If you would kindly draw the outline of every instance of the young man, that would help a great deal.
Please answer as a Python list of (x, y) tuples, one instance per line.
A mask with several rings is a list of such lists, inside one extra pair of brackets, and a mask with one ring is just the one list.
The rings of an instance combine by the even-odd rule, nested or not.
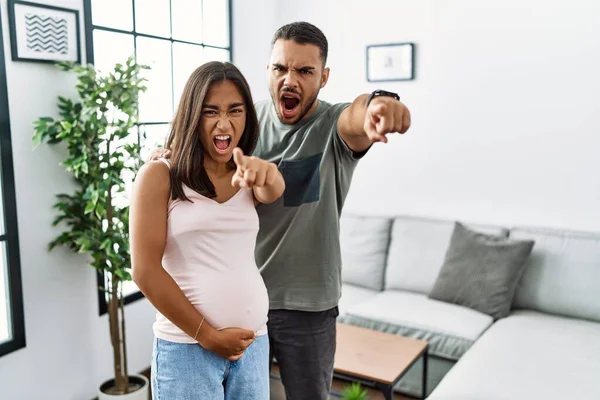
[(260, 230), (257, 241), (256, 260), (268, 289), (270, 304), (268, 327), (272, 354), (277, 360), (288, 400), (327, 400), (332, 378), (335, 348), (337, 307), (341, 289), (341, 261), (339, 237), (339, 219), (357, 161), (364, 155), (373, 142), (387, 142), (386, 133), (405, 133), (410, 125), (410, 113), (395, 94), (382, 91), (361, 95), (350, 104), (331, 104), (318, 100), (319, 91), (326, 85), (330, 71), (326, 66), (328, 48), (327, 39), (317, 27), (305, 22), (298, 22), (282, 26), (273, 37), (271, 55), (267, 70), (271, 100), (256, 104), (261, 136), (253, 155), (278, 164), (286, 182), (285, 194), (275, 203), (259, 206)]
[[(326, 85), (330, 71), (326, 66), (328, 47), (327, 39), (317, 27), (303, 21), (282, 26), (273, 37), (271, 55), (267, 70), (271, 100), (256, 104), (260, 133), (254, 156), (278, 164), (286, 185), (284, 195), (274, 203), (259, 205), (260, 230), (257, 238), (256, 261), (267, 287), (270, 303), (268, 326), (271, 355), (277, 359), (287, 400), (327, 400), (332, 380), (335, 349), (337, 306), (341, 293), (341, 259), (339, 237), (339, 219), (356, 164), (374, 142), (387, 142), (386, 133), (405, 133), (410, 125), (410, 113), (396, 94), (379, 90), (356, 98), (353, 103), (331, 104), (318, 100), (319, 91)], [(153, 157), (169, 156), (158, 150)]]

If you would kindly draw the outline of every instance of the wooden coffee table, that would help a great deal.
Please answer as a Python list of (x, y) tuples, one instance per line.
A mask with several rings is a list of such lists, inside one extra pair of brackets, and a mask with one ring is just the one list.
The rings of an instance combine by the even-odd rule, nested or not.
[(426, 394), (427, 365), (428, 357), (428, 343), (422, 340), (418, 340), (359, 327), (337, 323), (337, 339), (334, 368), (334, 376), (346, 380), (358, 382), (368, 386), (375, 387), (383, 393), (386, 400), (391, 400), (393, 396), (393, 387), (419, 358), (423, 357), (422, 394), (421, 398), (425, 400)]

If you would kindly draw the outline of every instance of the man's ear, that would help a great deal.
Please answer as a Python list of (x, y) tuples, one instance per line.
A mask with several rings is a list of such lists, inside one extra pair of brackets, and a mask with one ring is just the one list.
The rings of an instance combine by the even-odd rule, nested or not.
[(324, 68), (324, 69), (322, 74), (320, 87), (321, 89), (324, 88), (327, 82), (329, 77), (330, 69), (329, 67)]

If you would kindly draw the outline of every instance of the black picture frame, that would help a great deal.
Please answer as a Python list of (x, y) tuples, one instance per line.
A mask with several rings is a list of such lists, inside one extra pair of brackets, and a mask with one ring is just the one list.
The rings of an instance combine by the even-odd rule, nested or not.
[(366, 48), (366, 76), (368, 82), (378, 82), (409, 81), (415, 79), (415, 44), (411, 42), (402, 42), (400, 43), (392, 43), (368, 45)]
[[(69, 61), (81, 63), (81, 44), (79, 14), (78, 10), (18, 0), (8, 0), (8, 11), (12, 61), (19, 61), (49, 63), (55, 63), (61, 61)], [(41, 15), (34, 15), (30, 17), (21, 15), (25, 9), (38, 9)], [(65, 18), (59, 18), (60, 14)]]

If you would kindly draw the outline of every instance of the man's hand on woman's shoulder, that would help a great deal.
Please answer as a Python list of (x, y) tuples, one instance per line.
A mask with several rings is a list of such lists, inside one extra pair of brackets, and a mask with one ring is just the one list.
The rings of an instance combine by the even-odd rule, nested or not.
[(160, 147), (158, 147), (153, 150), (150, 156), (146, 161), (147, 162), (154, 161), (162, 158), (166, 159), (170, 159), (171, 154), (170, 150)]

